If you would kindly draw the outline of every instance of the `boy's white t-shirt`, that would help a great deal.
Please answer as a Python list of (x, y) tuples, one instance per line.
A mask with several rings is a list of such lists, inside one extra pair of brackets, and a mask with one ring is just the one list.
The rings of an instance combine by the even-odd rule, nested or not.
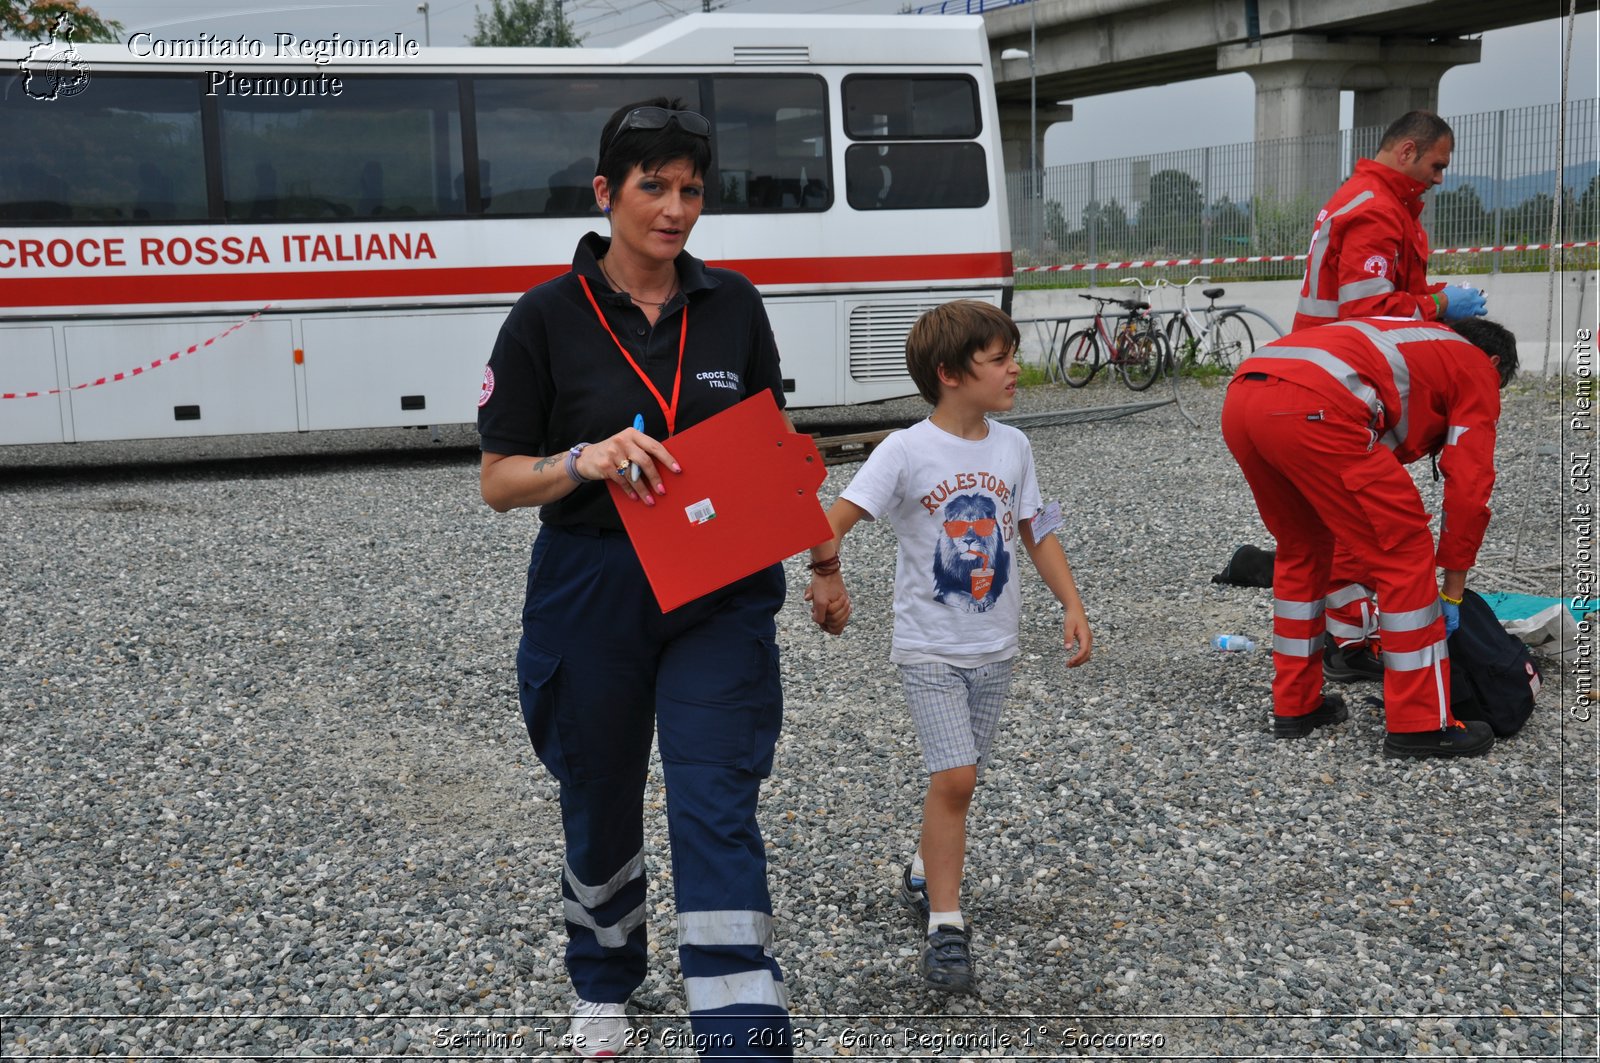
[(1029, 440), (1019, 429), (990, 420), (988, 435), (983, 440), (968, 440), (949, 434), (926, 419), (883, 440), (841, 495), (875, 519), (887, 518), (898, 537), (891, 660), (897, 663), (943, 662), (968, 668), (1005, 659), (1017, 654), (1021, 594), (1017, 563), (1021, 547), (1019, 521), (1034, 517), (1042, 507)]

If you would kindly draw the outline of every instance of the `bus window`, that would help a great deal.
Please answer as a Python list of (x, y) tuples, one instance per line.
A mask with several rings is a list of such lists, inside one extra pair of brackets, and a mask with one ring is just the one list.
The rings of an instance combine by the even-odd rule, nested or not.
[(825, 82), (813, 77), (719, 77), (713, 79), (716, 127), (714, 144), (719, 196), (707, 206), (726, 212), (826, 210), (833, 200), (829, 158)]
[(867, 141), (846, 147), (846, 201), (857, 210), (964, 208), (982, 207), (989, 201), (988, 174), (985, 152), (977, 138), (981, 131), (976, 84), (967, 76), (886, 76), (865, 75), (846, 78), (843, 85), (846, 133), (854, 140)]
[(207, 216), (199, 79), (189, 77), (96, 76), (89, 91), (48, 101), (37, 100), (20, 91), (0, 93), (0, 126), (6, 130), (6, 147), (0, 155), (0, 219), (20, 221), (204, 220)]
[(846, 149), (846, 194), (849, 205), (857, 210), (964, 208), (981, 207), (988, 202), (987, 162), (982, 146), (974, 142), (957, 143), (902, 143), (889, 145), (855, 144)]
[(970, 78), (955, 76), (890, 77), (861, 75), (847, 78), (843, 86), (846, 132), (853, 139), (969, 139), (977, 137), (981, 129), (976, 84)]
[(461, 184), (462, 152), (458, 85), (454, 79), (345, 76), (340, 96), (220, 96), (224, 196), (229, 220), (256, 221), (343, 218), (385, 218), (464, 214), (464, 203), (457, 191)]
[(699, 82), (692, 78), (621, 76), (587, 76), (580, 78), (477, 78), (473, 83), (480, 166), (480, 189), (485, 213), (503, 215), (581, 216), (598, 213), (592, 188), (601, 131), (609, 116), (623, 104), (659, 96), (682, 100), (689, 109), (700, 108)]

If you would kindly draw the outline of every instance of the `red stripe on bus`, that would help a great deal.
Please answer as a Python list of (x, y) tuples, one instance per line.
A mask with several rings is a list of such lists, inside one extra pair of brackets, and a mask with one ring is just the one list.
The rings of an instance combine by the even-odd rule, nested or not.
[(974, 253), (941, 255), (732, 260), (714, 261), (709, 264), (737, 270), (756, 284), (860, 283), (926, 281), (956, 278), (1010, 278), (1014, 272), (1010, 253)]
[[(185, 305), (237, 302), (277, 302), (519, 293), (565, 272), (567, 267), (545, 265), (213, 274), (60, 277), (56, 278), (0, 278), (0, 308), (153, 304)], [(757, 284), (882, 283), (967, 278), (1010, 280), (1013, 270), (1011, 254), (994, 252), (973, 254), (732, 260), (709, 263), (737, 270)]]
[(158, 304), (178, 306), (234, 302), (268, 302), (480, 294), (521, 291), (565, 271), (559, 267), (481, 267), (210, 274), (114, 276), (0, 279), (0, 307), (29, 307)]

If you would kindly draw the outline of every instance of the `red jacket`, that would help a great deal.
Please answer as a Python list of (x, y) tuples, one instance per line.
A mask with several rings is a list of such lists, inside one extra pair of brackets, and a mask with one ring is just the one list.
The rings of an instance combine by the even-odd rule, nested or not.
[(1235, 376), (1256, 372), (1295, 382), (1325, 397), (1333, 409), (1370, 425), (1377, 443), (1389, 448), (1403, 465), (1434, 454), (1445, 480), (1437, 560), (1443, 568), (1465, 570), (1473, 565), (1490, 517), (1488, 503), (1495, 477), (1494, 452), (1500, 406), (1499, 375), (1487, 356), (1443, 324), (1387, 319), (1345, 321), (1288, 335), (1261, 347), (1241, 364)]
[(1362, 159), (1317, 217), (1293, 332), (1353, 317), (1397, 317), (1418, 320), (1434, 320), (1438, 314), (1430, 293), (1444, 289), (1444, 284), (1428, 284), (1427, 269), (1430, 251), (1427, 234), (1417, 219), (1424, 208), (1421, 197), (1428, 187), (1377, 161)]

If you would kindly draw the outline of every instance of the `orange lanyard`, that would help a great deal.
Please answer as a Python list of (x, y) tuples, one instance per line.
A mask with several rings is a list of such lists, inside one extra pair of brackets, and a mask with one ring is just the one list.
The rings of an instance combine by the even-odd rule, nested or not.
[(668, 437), (675, 433), (675, 424), (681, 387), (682, 373), (687, 332), (687, 301), (682, 312), (683, 318), (680, 333), (680, 342), (677, 368), (674, 378), (672, 398), (670, 404), (664, 400), (660, 392), (617, 337), (601, 311), (586, 278), (581, 274), (577, 274), (580, 283), (600, 323), (629, 364), (648, 389), (662, 411), (666, 420)]

